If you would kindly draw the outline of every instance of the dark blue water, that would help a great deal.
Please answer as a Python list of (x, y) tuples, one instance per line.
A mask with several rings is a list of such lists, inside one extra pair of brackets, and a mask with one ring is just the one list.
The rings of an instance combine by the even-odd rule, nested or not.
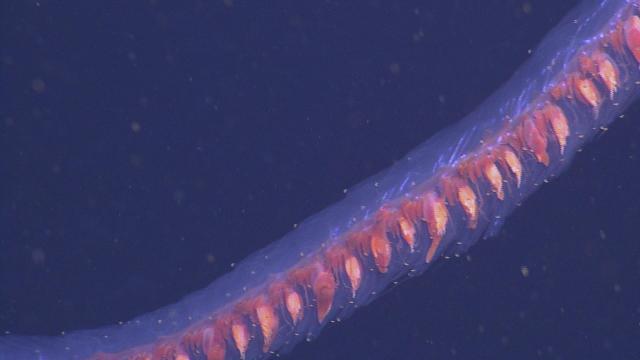
[[(343, 189), (388, 166), (430, 135), (463, 117), (502, 84), (528, 57), (531, 50), (576, 2), (542, 1), (383, 1), (329, 2), (159, 1), (98, 3), (77, 1), (59, 2), (46, 0), (2, 3), (0, 14), (0, 330), (26, 334), (54, 334), (60, 331), (105, 326), (171, 303), (228, 271), (231, 265), (286, 233), (293, 225), (343, 197)], [(512, 215), (499, 237), (478, 244), (466, 258), (437, 266), (418, 279), (405, 283), (338, 326), (329, 326), (314, 343), (299, 346), (289, 359), (633, 359), (640, 356), (640, 244), (638, 233), (640, 186), (640, 109), (637, 105), (585, 150), (563, 176), (543, 188)]]

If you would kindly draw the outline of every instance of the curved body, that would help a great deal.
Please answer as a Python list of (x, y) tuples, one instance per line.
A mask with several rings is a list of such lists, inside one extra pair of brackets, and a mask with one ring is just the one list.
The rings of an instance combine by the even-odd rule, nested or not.
[(584, 143), (613, 121), (638, 94), (640, 51), (640, 12), (634, 0), (610, 0), (585, 4), (566, 17), (511, 80), (477, 110), (455, 125), (421, 144), (392, 168), (365, 181), (349, 193), (346, 199), (305, 221), (297, 229), (243, 261), (233, 271), (178, 303), (110, 328), (78, 332), (55, 338), (35, 338), (12, 336), (0, 337), (0, 359), (30, 359), (47, 360), (70, 359), (177, 359), (264, 359), (286, 351), (305, 339), (313, 339), (327, 323), (346, 318), (357, 308), (370, 302), (392, 283), (420, 274), (440, 259), (459, 256), (480, 239), (494, 235), (510, 212), (545, 181), (561, 172)]

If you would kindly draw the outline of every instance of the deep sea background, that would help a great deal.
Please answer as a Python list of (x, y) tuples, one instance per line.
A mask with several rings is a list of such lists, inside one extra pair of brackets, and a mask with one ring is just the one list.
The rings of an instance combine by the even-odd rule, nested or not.
[[(192, 291), (202, 288), (254, 251), (281, 237), (296, 223), (344, 197), (342, 190), (389, 166), (422, 141), (469, 113), (510, 77), (544, 35), (575, 5), (576, 1), (493, 0), (485, 1), (160, 1), (83, 1), (25, 0), (0, 3), (0, 331), (38, 335), (109, 325), (172, 303)], [(640, 108), (637, 104), (579, 155), (566, 173), (536, 193), (512, 214), (499, 236), (475, 245), (468, 260), (449, 261), (398, 287), (337, 326), (327, 327), (316, 341), (298, 346), (286, 359), (640, 359), (640, 204)]]

